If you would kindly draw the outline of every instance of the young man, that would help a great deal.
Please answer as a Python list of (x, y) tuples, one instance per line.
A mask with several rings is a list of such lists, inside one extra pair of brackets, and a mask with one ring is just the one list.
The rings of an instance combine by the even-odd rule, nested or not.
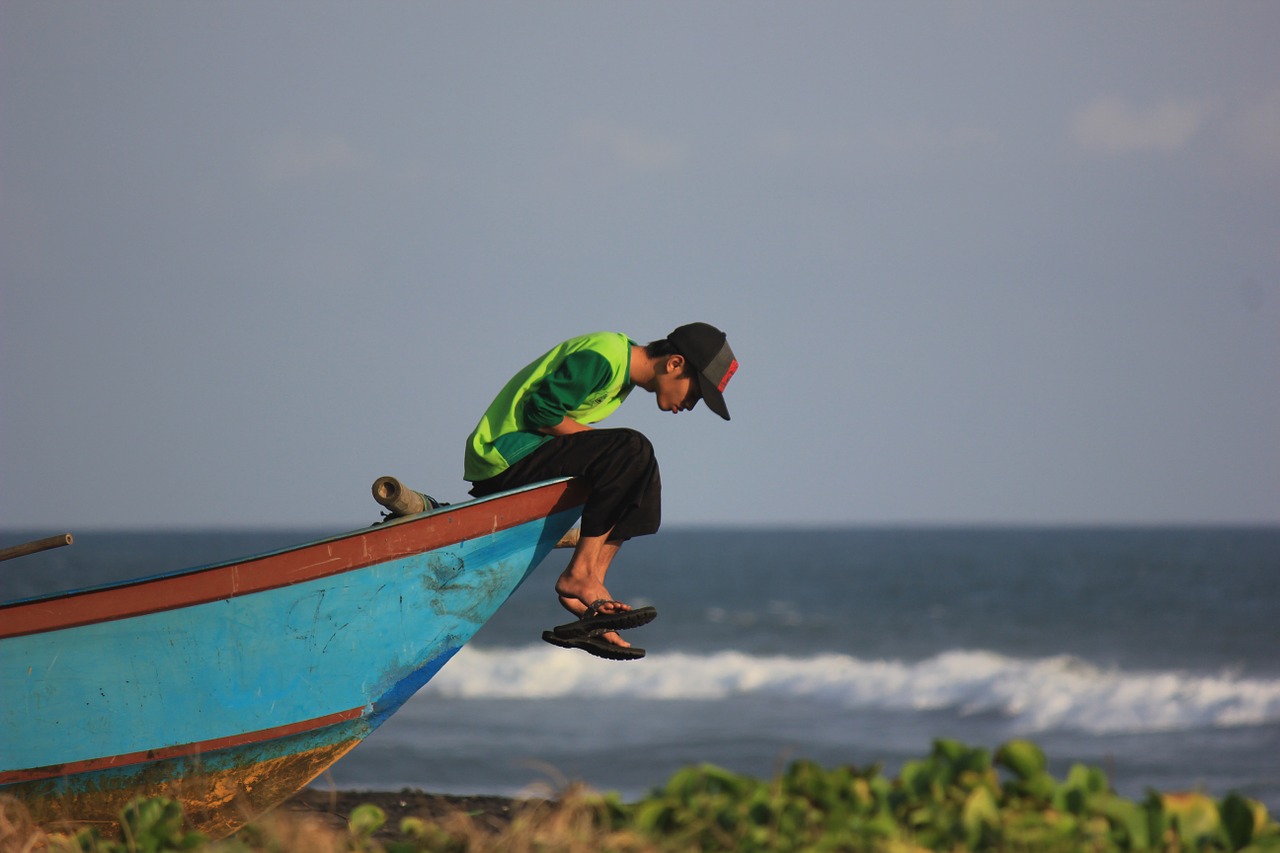
[(738, 364), (723, 332), (705, 322), (680, 326), (665, 338), (643, 346), (622, 334), (603, 331), (566, 340), (525, 367), (509, 381), (483, 415), (467, 442), (464, 477), (473, 484), (471, 495), (478, 497), (557, 477), (572, 476), (586, 482), (590, 492), (583, 509), (579, 543), (555, 586), (561, 604), (579, 620), (543, 633), (544, 640), (558, 646), (582, 649), (601, 658), (620, 660), (641, 658), (646, 653), (623, 640), (616, 631), (641, 626), (657, 615), (653, 607), (635, 609), (612, 599), (604, 584), (606, 573), (621, 544), (629, 538), (656, 532), (660, 524), (661, 482), (652, 444), (633, 429), (595, 429), (590, 426), (611, 414), (636, 386), (655, 395), (658, 408), (674, 413), (693, 409), (700, 400), (727, 421), (730, 417), (722, 394)]

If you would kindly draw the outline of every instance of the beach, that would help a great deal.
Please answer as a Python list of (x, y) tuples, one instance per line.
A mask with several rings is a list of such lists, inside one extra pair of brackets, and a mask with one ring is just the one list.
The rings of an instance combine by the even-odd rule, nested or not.
[(334, 831), (346, 830), (351, 811), (363, 804), (374, 804), (387, 815), (386, 823), (376, 836), (387, 839), (396, 837), (401, 820), (409, 816), (439, 823), (460, 815), (472, 818), (476, 825), (497, 831), (507, 827), (520, 807), (535, 801), (493, 796), (459, 796), (429, 793), (412, 789), (397, 791), (341, 791), (306, 788), (275, 809), (274, 813), (288, 818), (315, 819)]

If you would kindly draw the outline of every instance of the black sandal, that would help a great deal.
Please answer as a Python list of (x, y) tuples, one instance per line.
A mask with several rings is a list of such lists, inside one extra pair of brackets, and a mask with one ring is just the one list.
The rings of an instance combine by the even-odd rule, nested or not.
[(622, 611), (601, 614), (600, 609), (602, 605), (620, 603), (612, 600), (600, 599), (591, 604), (577, 621), (554, 627), (552, 634), (561, 639), (574, 639), (584, 637), (595, 637), (605, 633), (640, 627), (652, 621), (657, 615), (656, 607), (648, 606)]
[(562, 648), (580, 649), (596, 657), (609, 660), (636, 660), (644, 657), (646, 652), (643, 648), (619, 646), (594, 636), (587, 636), (570, 639), (559, 637), (552, 631), (544, 631), (542, 636), (544, 641)]

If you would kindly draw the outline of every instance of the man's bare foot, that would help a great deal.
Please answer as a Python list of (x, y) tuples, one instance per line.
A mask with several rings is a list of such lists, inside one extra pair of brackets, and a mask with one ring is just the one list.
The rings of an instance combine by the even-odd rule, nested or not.
[(623, 612), (631, 609), (629, 605), (615, 601), (602, 583), (587, 578), (577, 579), (562, 574), (554, 587), (563, 607), (574, 615), (580, 617), (589, 607), (597, 602), (604, 602), (598, 606), (601, 613)]

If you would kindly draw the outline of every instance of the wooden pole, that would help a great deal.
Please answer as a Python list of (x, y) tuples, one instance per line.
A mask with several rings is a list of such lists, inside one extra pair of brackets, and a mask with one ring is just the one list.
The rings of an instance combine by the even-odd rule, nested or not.
[(385, 476), (377, 479), (372, 485), (372, 494), (376, 501), (390, 512), (393, 517), (417, 514), (425, 511), (430, 508), (422, 494), (406, 488), (395, 477)]
[(71, 534), (67, 533), (38, 540), (0, 550), (0, 561), (11, 559), (58, 547), (73, 544), (73, 538)]

